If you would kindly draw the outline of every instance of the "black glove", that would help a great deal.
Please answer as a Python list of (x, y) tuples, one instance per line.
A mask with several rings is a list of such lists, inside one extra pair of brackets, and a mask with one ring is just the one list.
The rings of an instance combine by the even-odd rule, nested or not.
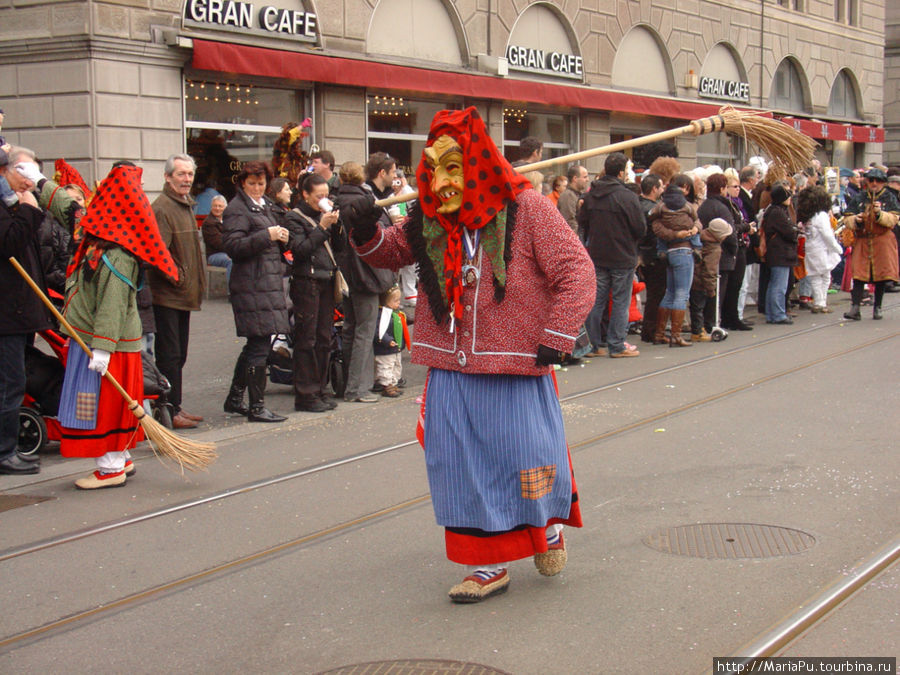
[(383, 208), (375, 206), (375, 197), (370, 191), (364, 194), (343, 196), (339, 201), (342, 220), (348, 228), (356, 244), (361, 245), (371, 240), (377, 232), (377, 222), (383, 212)]
[(555, 364), (561, 364), (567, 354), (543, 345), (539, 345), (536, 360), (536, 365), (539, 367)]

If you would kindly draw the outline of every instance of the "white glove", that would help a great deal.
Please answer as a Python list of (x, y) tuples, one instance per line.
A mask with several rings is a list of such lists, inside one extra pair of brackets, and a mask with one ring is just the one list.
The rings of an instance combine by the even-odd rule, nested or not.
[(30, 161), (23, 161), (16, 164), (15, 169), (20, 175), (36, 185), (40, 180), (46, 180), (46, 177), (41, 173), (37, 163)]
[(94, 349), (88, 367), (91, 370), (100, 373), (102, 376), (106, 372), (110, 361), (111, 355), (109, 352), (99, 349)]

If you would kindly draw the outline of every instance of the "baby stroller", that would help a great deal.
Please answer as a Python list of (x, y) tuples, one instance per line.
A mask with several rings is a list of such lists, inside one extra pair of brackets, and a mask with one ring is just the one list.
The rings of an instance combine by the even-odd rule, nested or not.
[[(61, 427), (57, 418), (65, 370), (68, 347), (67, 338), (53, 330), (46, 330), (39, 333), (54, 353), (48, 354), (31, 345), (26, 347), (25, 361), (26, 367), (26, 392), (19, 410), (19, 425), (18, 450), (21, 454), (30, 455), (41, 452), (49, 441), (61, 441)], [(145, 398), (150, 399), (153, 417), (167, 428), (172, 428), (171, 406), (166, 399), (171, 387), (168, 381), (159, 371), (153, 361), (146, 353), (142, 352)]]
[[(272, 347), (267, 358), (270, 382), (274, 384), (293, 385), (293, 364), (291, 351), (293, 347), (293, 338), (290, 334), (285, 336), (272, 336)], [(345, 382), (344, 363), (342, 347), (342, 331), (344, 316), (340, 309), (334, 308), (331, 347), (328, 360), (328, 380), (336, 397), (342, 398), (345, 390)]]
[(26, 382), (26, 392), (19, 410), (19, 423), (18, 450), (21, 454), (30, 455), (41, 451), (50, 440), (59, 441), (61, 437), (61, 428), (57, 419), (64, 376), (67, 350), (66, 338), (51, 329), (39, 332), (41, 336), (54, 353), (50, 355), (31, 345), (26, 346), (25, 360)]

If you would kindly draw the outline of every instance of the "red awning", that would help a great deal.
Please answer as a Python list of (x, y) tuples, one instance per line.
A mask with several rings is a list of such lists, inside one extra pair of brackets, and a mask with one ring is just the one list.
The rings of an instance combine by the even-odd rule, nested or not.
[(461, 73), (386, 64), (376, 62), (208, 41), (194, 38), (192, 67), (202, 70), (304, 81), (321, 82), (379, 90), (398, 90), (494, 100), (530, 102), (576, 109), (606, 110), (682, 120), (693, 120), (716, 114), (720, 106), (716, 105), (612, 91), (590, 87), (499, 77), (477, 73)]
[(824, 139), (840, 141), (849, 141), (861, 143), (884, 143), (885, 130), (879, 127), (825, 122), (807, 119), (791, 117), (781, 117), (781, 121), (792, 126), (803, 133), (815, 139)]

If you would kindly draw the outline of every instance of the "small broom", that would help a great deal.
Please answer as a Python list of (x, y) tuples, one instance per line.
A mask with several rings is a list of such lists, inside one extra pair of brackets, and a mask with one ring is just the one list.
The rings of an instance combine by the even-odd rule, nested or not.
[[(738, 110), (731, 106), (722, 106), (718, 115), (693, 121), (684, 126), (621, 142), (582, 151), (517, 167), (519, 173), (526, 173), (599, 155), (612, 153), (658, 141), (665, 140), (689, 133), (697, 136), (721, 131), (738, 135), (757, 146), (773, 160), (773, 167), (778, 175), (795, 173), (805, 168), (812, 157), (817, 144), (813, 139), (789, 125), (771, 118), (760, 112)], [(417, 198), (419, 193), (413, 192), (376, 201), (376, 206), (387, 206)]]
[[(215, 443), (202, 443), (186, 440), (177, 435), (146, 414), (141, 404), (133, 399), (110, 373), (106, 372), (104, 376), (125, 400), (128, 408), (138, 420), (155, 453), (178, 463), (183, 474), (185, 468), (192, 470), (206, 469), (216, 458)], [(92, 356), (92, 351), (84, 342), (14, 257), (10, 257), (9, 261), (71, 336), (88, 356)]]

